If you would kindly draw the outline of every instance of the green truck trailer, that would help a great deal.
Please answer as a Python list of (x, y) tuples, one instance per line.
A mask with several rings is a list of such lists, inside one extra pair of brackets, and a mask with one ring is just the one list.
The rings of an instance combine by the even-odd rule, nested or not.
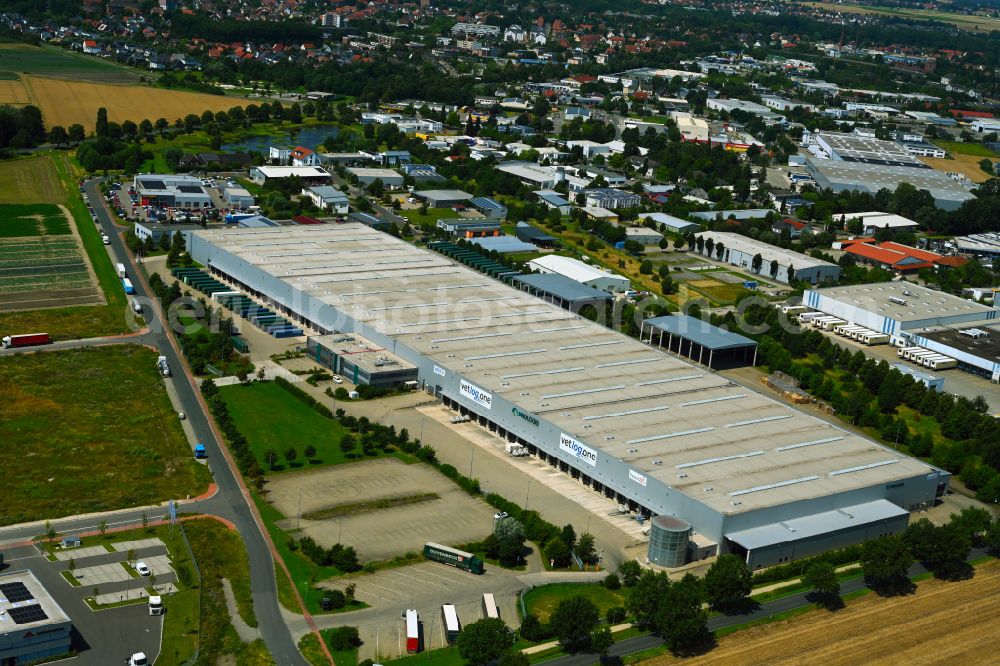
[(428, 541), (424, 548), (424, 556), (426, 559), (450, 565), (475, 574), (484, 574), (484, 566), (482, 560), (473, 554)]

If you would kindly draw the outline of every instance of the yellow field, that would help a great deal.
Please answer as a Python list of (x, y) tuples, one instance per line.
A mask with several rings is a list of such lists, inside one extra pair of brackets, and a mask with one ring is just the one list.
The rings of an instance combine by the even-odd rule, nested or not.
[[(955, 172), (964, 174), (970, 180), (976, 183), (987, 181), (991, 176), (982, 170), (979, 164), (985, 157), (952, 153), (952, 159), (917, 157), (924, 163), (938, 171), (945, 172)], [(1000, 158), (992, 158), (991, 161), (996, 161)]]
[(139, 86), (118, 85), (51, 79), (25, 75), (24, 82), (32, 102), (41, 109), (47, 126), (60, 125), (67, 127), (75, 123), (81, 124), (89, 131), (94, 129), (98, 107), (107, 108), (109, 121), (120, 122), (131, 120), (137, 123), (144, 119), (155, 120), (162, 117), (172, 123), (177, 119), (192, 113), (199, 115), (207, 110), (215, 111), (226, 110), (238, 105), (243, 105), (248, 101), (238, 98)]
[(989, 32), (1000, 29), (1000, 20), (993, 18), (933, 10), (890, 7), (876, 7), (864, 5), (846, 4), (827, 2), (806, 2), (810, 6), (843, 13), (872, 14), (891, 16), (907, 19), (930, 20), (951, 24), (960, 29), (978, 32)]
[(22, 82), (18, 80), (0, 80), (0, 104), (19, 105), (25, 105), (30, 103), (29, 95)]
[(921, 582), (915, 594), (893, 598), (879, 598), (872, 593), (836, 612), (815, 611), (802, 616), (733, 633), (721, 639), (717, 648), (700, 657), (683, 660), (666, 655), (644, 663), (662, 666), (675, 664), (715, 666), (823, 664), (827, 666), (853, 666), (857, 664), (874, 664), (918, 666), (944, 664), (997, 664), (996, 646), (1000, 636), (1000, 624), (995, 619), (1000, 609), (1000, 564), (993, 560), (977, 568), (974, 579), (955, 583), (932, 580)]

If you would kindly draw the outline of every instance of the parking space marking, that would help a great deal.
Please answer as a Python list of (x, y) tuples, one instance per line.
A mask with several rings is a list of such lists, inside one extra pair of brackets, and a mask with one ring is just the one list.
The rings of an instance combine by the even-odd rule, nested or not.
[(439, 583), (428, 580), (426, 580), (407, 574), (401, 572), (397, 572), (397, 575), (407, 578), (409, 578), (424, 584), (429, 585), (443, 589), (448, 589), (449, 586)]

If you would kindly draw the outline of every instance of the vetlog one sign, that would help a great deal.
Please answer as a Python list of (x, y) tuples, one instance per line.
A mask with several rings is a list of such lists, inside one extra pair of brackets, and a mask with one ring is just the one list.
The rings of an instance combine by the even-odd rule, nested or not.
[(647, 485), (647, 477), (632, 469), (629, 469), (628, 475), (630, 480), (644, 487)]
[(460, 393), (467, 398), (478, 404), (483, 406), (488, 409), (491, 409), (492, 401), (492, 394), (483, 390), (476, 386), (462, 379), (460, 383)]
[(564, 451), (596, 468), (597, 460), (597, 452), (564, 433), (560, 433), (559, 447)]
[(517, 416), (531, 424), (535, 426), (539, 426), (539, 419), (533, 415), (529, 413), (522, 411), (515, 407), (512, 409), (512, 413)]

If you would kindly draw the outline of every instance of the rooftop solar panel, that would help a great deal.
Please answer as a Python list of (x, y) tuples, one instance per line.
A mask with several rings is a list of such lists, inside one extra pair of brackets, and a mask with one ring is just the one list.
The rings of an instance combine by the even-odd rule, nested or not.
[(16, 624), (26, 624), (48, 619), (48, 617), (42, 609), (40, 605), (35, 604), (23, 607), (9, 608), (7, 612)]
[(32, 594), (22, 582), (14, 582), (12, 583), (0, 584), (0, 593), (11, 603), (15, 603), (28, 600), (33, 598)]

